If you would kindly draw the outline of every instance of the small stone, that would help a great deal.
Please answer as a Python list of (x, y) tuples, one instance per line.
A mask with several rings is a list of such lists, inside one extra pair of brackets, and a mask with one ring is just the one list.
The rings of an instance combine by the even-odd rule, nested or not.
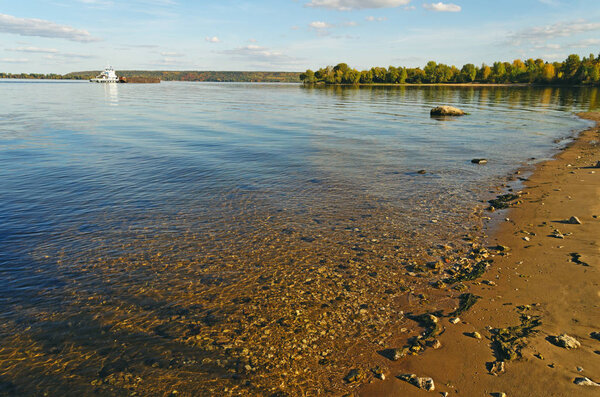
[(434, 349), (438, 349), (441, 348), (442, 344), (441, 343), (438, 339), (431, 339), (426, 342), (426, 345)]
[(589, 335), (593, 338), (600, 341), (600, 332), (593, 332)]
[(476, 164), (481, 164), (479, 165), (487, 164), (489, 160), (482, 158), (471, 159), (471, 163)]
[(505, 365), (504, 361), (496, 361), (492, 362), (488, 362), (486, 366), (490, 374), (497, 376), (505, 372)]
[(596, 168), (600, 168), (600, 161), (598, 161), (595, 167)]
[(483, 338), (482, 337), (480, 333), (476, 331), (474, 332), (469, 333), (467, 334), (471, 337), (479, 340)]
[(553, 337), (553, 342), (557, 345), (564, 348), (569, 349), (576, 349), (580, 347), (581, 345), (579, 341), (578, 341), (573, 337), (566, 334), (561, 334), (561, 335)]
[(396, 348), (389, 348), (391, 349), (386, 349), (380, 352), (380, 354), (389, 359), (393, 361), (397, 361), (402, 358), (405, 357), (408, 352), (407, 348), (400, 349)]
[(496, 283), (494, 281), (488, 280), (483, 280), (482, 283), (490, 286), (496, 286)]
[(433, 379), (429, 377), (418, 377), (414, 374), (405, 374), (397, 376), (398, 378), (407, 382), (421, 389), (428, 391), (435, 391), (435, 385)]
[(492, 393), (492, 396), (495, 397), (507, 397), (507, 394), (503, 392), (495, 392), (497, 393)]
[(451, 324), (457, 324), (462, 320), (458, 317), (453, 317), (455, 318), (450, 318), (449, 321)]
[(426, 170), (418, 170), (417, 173), (420, 174), (426, 174)]
[(372, 371), (375, 377), (381, 380), (385, 380), (386, 378), (384, 371), (381, 367), (378, 366), (374, 368), (373, 367)]
[(578, 377), (580, 378), (575, 378), (574, 383), (575, 384), (581, 386), (585, 386), (600, 387), (600, 384), (596, 382), (595, 382), (590, 379), (586, 377)]
[(568, 221), (569, 224), (576, 224), (581, 225), (582, 223), (576, 216), (572, 216)]
[(551, 236), (555, 238), (562, 239), (564, 239), (565, 236), (557, 229), (556, 229), (552, 232)]
[(347, 383), (358, 383), (365, 379), (366, 378), (366, 374), (362, 369), (358, 368), (359, 369), (353, 369), (348, 373), (344, 379)]
[(496, 248), (494, 249), (500, 252), (506, 252), (510, 251), (510, 248), (506, 246), (500, 245), (497, 246), (493, 248)]
[(526, 236), (522, 238), (524, 241), (529, 242), (530, 240), (530, 238)]
[(432, 378), (419, 378), (419, 387), (427, 391), (433, 391), (435, 390), (435, 386), (434, 382)]
[(578, 372), (582, 372), (585, 370), (581, 367), (579, 366), (576, 368)]

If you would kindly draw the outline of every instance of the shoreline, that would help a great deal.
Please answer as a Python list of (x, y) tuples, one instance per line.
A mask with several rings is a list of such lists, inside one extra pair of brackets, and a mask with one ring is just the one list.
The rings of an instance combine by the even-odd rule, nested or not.
[(527, 87), (550, 88), (593, 88), (597, 86), (582, 84), (570, 85), (550, 84), (528, 83), (423, 83), (419, 84), (415, 83), (406, 83), (402, 84), (390, 83), (370, 83), (348, 84), (339, 83), (334, 84), (320, 83), (305, 84), (301, 82), (299, 83), (308, 87), (390, 87), (472, 87), (476, 88), (481, 87), (515, 87), (520, 88)]
[[(423, 354), (395, 362), (389, 361), (386, 381), (374, 379), (356, 392), (361, 396), (424, 396), (447, 392), (451, 395), (476, 396), (501, 395), (493, 393), (505, 393), (509, 396), (597, 396), (598, 387), (574, 385), (574, 379), (586, 377), (600, 383), (600, 341), (591, 337), (591, 333), (600, 331), (600, 169), (593, 168), (600, 159), (600, 112), (578, 114), (580, 118), (596, 121), (596, 125), (579, 133), (573, 141), (551, 159), (537, 164), (523, 184), (522, 203), (509, 209), (496, 212), (492, 218), (509, 219), (496, 222), (490, 236), (485, 239), (485, 246), (505, 246), (511, 248), (505, 255), (495, 255), (492, 265), (481, 278), (472, 282), (469, 291), (481, 298), (471, 309), (460, 316), (461, 321), (454, 325), (445, 318), (439, 318), (445, 332), (439, 337), (442, 347), (436, 350), (428, 349)], [(497, 329), (519, 326), (528, 319), (541, 321), (541, 325), (532, 328), (533, 332), (518, 340), (517, 358), (505, 360), (493, 346)], [(397, 378), (402, 374), (415, 374), (420, 377), (432, 377), (436, 386), (435, 393), (427, 392)], [(565, 333), (574, 337), (581, 343), (581, 348), (570, 350), (551, 344), (553, 337)], [(489, 371), (491, 363), (504, 361), (505, 372), (494, 376)], [(579, 225), (565, 223), (573, 215), (583, 222)], [(560, 230), (564, 239), (552, 237), (554, 230)], [(482, 339), (472, 338), (473, 332), (479, 333)]]

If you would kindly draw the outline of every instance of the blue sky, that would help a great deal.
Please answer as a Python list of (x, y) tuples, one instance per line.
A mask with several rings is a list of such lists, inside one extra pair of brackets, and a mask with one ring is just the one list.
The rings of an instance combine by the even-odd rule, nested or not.
[(441, 2), (434, 0), (277, 0), (234, 1), (144, 0), (0, 0), (0, 71), (58, 73), (102, 68), (109, 62), (117, 69), (204, 70), (274, 70), (297, 71), (343, 62), (360, 69), (376, 66), (423, 66), (429, 59), (460, 66), (468, 62), (477, 63), (540, 57), (547, 60), (563, 60), (569, 53), (600, 54), (600, 0), (450, 0)]

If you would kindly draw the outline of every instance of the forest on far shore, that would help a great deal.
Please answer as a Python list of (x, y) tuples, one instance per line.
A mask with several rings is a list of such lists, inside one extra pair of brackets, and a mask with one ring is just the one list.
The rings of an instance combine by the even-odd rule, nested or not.
[[(157, 71), (135, 70), (116, 70), (117, 76), (126, 78), (159, 79), (162, 81), (194, 81), (217, 82), (298, 82), (300, 73), (296, 72), (272, 72), (250, 71)], [(101, 71), (83, 71), (64, 74), (22, 73), (17, 74), (5, 73), (0, 73), (0, 78), (27, 79), (78, 80), (88, 80), (98, 75)]]
[(341, 63), (335, 66), (329, 66), (316, 71), (308, 70), (300, 75), (300, 79), (306, 84), (427, 84), (462, 83), (523, 84), (537, 84), (598, 85), (600, 81), (600, 53), (597, 58), (592, 54), (581, 59), (579, 55), (571, 54), (562, 62), (546, 62), (540, 59), (515, 60), (511, 63), (507, 62), (496, 62), (491, 66), (484, 64), (477, 66), (470, 63), (459, 68), (431, 61), (423, 68), (390, 67), (374, 67), (368, 70), (359, 71), (351, 68), (345, 63)]

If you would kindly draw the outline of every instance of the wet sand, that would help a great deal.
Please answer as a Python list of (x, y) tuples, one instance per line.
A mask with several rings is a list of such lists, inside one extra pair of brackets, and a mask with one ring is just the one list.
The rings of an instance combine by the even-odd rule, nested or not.
[[(503, 245), (511, 248), (506, 255), (496, 255), (491, 266), (481, 279), (471, 282), (470, 292), (482, 297), (470, 310), (460, 315), (461, 322), (453, 326), (446, 317), (439, 319), (445, 331), (440, 337), (442, 347), (436, 350), (429, 349), (421, 355), (387, 363), (387, 381), (374, 379), (355, 392), (361, 396), (419, 396), (432, 395), (491, 396), (504, 392), (508, 396), (598, 396), (600, 387), (574, 385), (575, 378), (586, 377), (600, 383), (600, 340), (592, 338), (591, 333), (600, 331), (600, 168), (593, 168), (600, 159), (600, 125), (581, 133), (576, 141), (550, 161), (540, 163), (526, 182), (521, 203), (512, 208), (493, 213), (500, 221), (486, 241), (489, 246)], [(493, 344), (495, 330), (517, 325), (528, 320), (541, 320), (541, 325), (533, 328), (534, 333), (518, 340), (521, 356), (507, 361)], [(420, 377), (432, 377), (435, 382), (435, 392), (427, 392), (397, 378), (398, 375), (412, 373)], [(580, 348), (570, 350), (551, 344), (552, 337), (564, 333), (574, 337), (582, 344)], [(488, 373), (489, 362), (505, 361), (505, 372), (496, 376)], [(600, 112), (579, 115), (600, 123)], [(578, 217), (583, 224), (565, 223), (572, 216)], [(477, 339), (464, 334), (477, 331), (483, 338)], [(551, 236), (558, 229), (564, 239)], [(490, 286), (484, 280), (493, 281)]]

